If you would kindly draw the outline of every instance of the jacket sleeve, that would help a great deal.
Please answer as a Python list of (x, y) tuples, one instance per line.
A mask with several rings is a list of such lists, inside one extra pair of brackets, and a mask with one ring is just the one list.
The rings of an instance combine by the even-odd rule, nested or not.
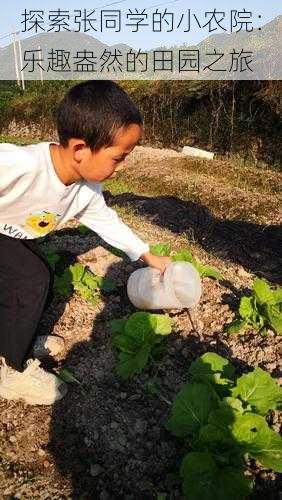
[(110, 245), (124, 251), (133, 262), (139, 259), (141, 255), (149, 251), (149, 245), (143, 242), (126, 224), (122, 222), (115, 211), (106, 205), (102, 191), (102, 186), (98, 184), (90, 188), (93, 190), (93, 195), (90, 202), (83, 211), (79, 213), (76, 217), (80, 222), (94, 231), (106, 242)]

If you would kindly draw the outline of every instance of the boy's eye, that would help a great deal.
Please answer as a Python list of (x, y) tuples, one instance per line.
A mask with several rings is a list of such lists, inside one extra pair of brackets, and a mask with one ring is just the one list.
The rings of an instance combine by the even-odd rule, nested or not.
[(124, 154), (119, 157), (114, 158), (114, 159), (116, 162), (120, 162), (124, 160), (125, 160), (125, 159), (127, 155), (128, 154)]

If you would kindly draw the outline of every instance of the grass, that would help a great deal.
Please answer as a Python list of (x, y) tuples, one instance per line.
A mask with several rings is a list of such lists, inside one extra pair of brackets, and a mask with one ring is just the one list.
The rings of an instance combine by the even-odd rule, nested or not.
[(257, 223), (265, 223), (278, 222), (279, 190), (279, 178), (281, 174), (268, 169), (262, 170), (254, 166), (242, 166), (239, 162), (234, 162), (230, 159), (221, 159), (213, 161), (207, 161), (187, 158), (151, 159), (145, 157), (138, 159), (128, 159), (128, 168), (116, 178), (107, 182), (106, 187), (114, 195), (126, 193), (133, 193), (148, 196), (173, 196), (179, 199), (195, 202), (208, 208), (215, 217), (236, 220), (241, 219)]
[[(277, 183), (277, 172), (274, 172), (270, 169), (261, 169), (253, 164), (235, 161), (231, 158), (222, 157), (213, 161), (209, 161), (192, 158), (171, 158), (161, 161), (161, 171), (167, 173), (171, 171), (175, 180), (180, 177), (185, 179), (188, 174), (194, 176), (206, 175), (228, 185), (241, 189), (245, 189), (256, 192), (270, 194), (280, 191), (279, 183)], [(155, 160), (151, 164), (152, 170), (156, 170), (155, 165)], [(162, 181), (162, 177), (158, 171), (158, 176)]]
[(0, 143), (10, 143), (18, 145), (23, 145), (34, 144), (40, 141), (32, 140), (26, 137), (17, 137), (6, 135), (0, 135)]
[(117, 181), (118, 182), (113, 182), (113, 180), (108, 180), (103, 183), (104, 189), (104, 190), (108, 190), (110, 191), (112, 195), (117, 195), (122, 194), (126, 192), (134, 192), (127, 183), (121, 180)]

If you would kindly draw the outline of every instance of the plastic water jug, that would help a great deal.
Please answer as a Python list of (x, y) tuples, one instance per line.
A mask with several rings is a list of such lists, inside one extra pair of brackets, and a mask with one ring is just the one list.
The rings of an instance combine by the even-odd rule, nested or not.
[(175, 309), (190, 308), (196, 306), (200, 299), (202, 291), (201, 280), (198, 272), (190, 263), (184, 262), (172, 262), (167, 267), (163, 275), (156, 269), (148, 267), (136, 270), (130, 275), (127, 285), (127, 293), (130, 300), (134, 306), (140, 309), (150, 310), (159, 309)]

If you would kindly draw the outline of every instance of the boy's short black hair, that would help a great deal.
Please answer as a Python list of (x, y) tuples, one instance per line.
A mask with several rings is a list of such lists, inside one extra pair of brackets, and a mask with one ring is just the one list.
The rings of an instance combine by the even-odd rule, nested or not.
[(57, 113), (57, 129), (61, 146), (67, 147), (68, 141), (72, 138), (83, 139), (87, 145), (93, 150), (112, 145), (116, 134), (119, 129), (134, 124), (142, 125), (143, 121), (140, 112), (123, 89), (113, 81), (102, 80), (98, 81), (93, 80), (80, 83), (69, 90), (60, 104)]

